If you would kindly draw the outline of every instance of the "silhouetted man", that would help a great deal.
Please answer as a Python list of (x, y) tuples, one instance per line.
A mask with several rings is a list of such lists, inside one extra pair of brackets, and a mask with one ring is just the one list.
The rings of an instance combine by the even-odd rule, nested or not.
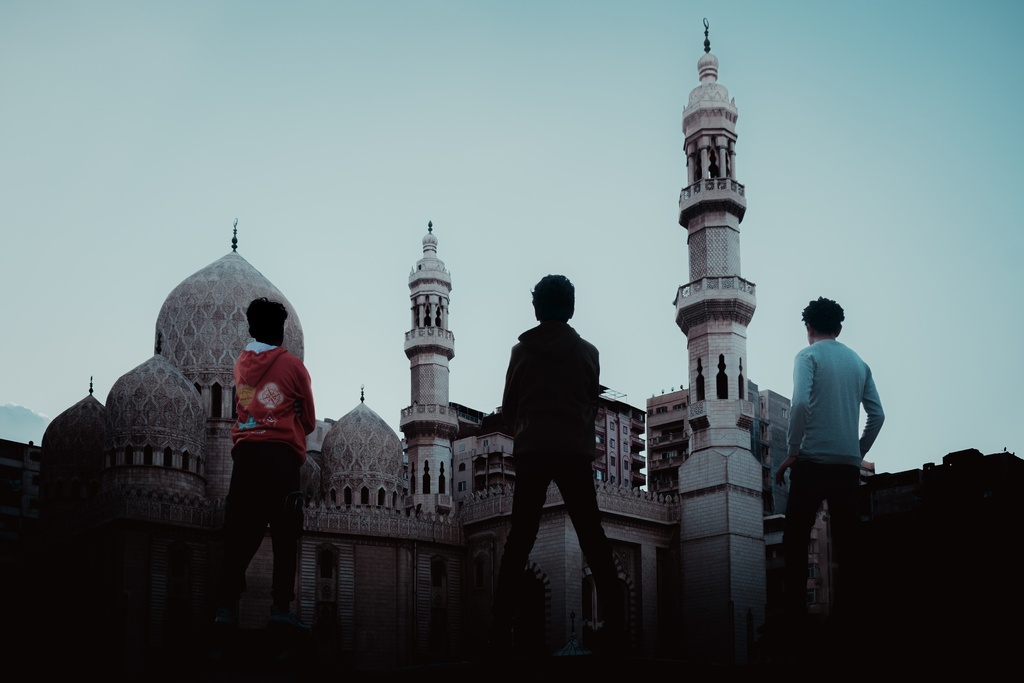
[(492, 636), (498, 648), (510, 646), (517, 596), (528, 558), (536, 539), (548, 487), (553, 480), (559, 488), (594, 578), (604, 622), (600, 640), (608, 645), (606, 652), (629, 647), (625, 640), (624, 600), (618, 582), (612, 548), (603, 530), (596, 496), (593, 463), (596, 456), (595, 421), (600, 391), (598, 350), (578, 334), (567, 322), (574, 314), (574, 286), (563, 275), (547, 275), (533, 288), (533, 304), (538, 325), (522, 334), (511, 352), (501, 407), (503, 419), (514, 440), (515, 481), (510, 530), (502, 556), (493, 605), (494, 624)]
[[(832, 535), (833, 552), (837, 563), (832, 617), (839, 618), (856, 607), (851, 596), (853, 584), (860, 579), (851, 569), (861, 552), (857, 546), (858, 500), (861, 461), (873, 444), (884, 421), (882, 406), (868, 365), (852, 350), (837, 340), (845, 317), (842, 307), (834, 301), (820, 297), (801, 312), (809, 345), (796, 354), (794, 369), (794, 384), (788, 432), (788, 455), (776, 472), (776, 483), (784, 485), (786, 469), (790, 469), (790, 484), (783, 540), (785, 559), (784, 599), (787, 620), (791, 628), (802, 628), (806, 615), (808, 548), (812, 527), (822, 501), (827, 501)], [(859, 432), (861, 405), (867, 417), (863, 433)]]

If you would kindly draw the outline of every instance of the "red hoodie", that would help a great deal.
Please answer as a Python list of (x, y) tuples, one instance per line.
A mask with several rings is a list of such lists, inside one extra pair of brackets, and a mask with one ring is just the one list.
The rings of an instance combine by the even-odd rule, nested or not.
[(301, 465), (306, 461), (306, 436), (315, 429), (315, 410), (309, 374), (301, 360), (282, 347), (275, 347), (259, 353), (244, 350), (234, 365), (234, 378), (236, 389), (237, 422), (232, 429), (233, 442), (251, 441), (287, 443), (299, 456)]

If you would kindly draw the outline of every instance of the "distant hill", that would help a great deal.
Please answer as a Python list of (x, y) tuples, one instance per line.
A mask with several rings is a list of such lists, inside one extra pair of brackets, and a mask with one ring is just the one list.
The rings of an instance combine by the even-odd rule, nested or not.
[(0, 438), (21, 443), (32, 442), (39, 446), (50, 419), (22, 406), (11, 404), (0, 405)]

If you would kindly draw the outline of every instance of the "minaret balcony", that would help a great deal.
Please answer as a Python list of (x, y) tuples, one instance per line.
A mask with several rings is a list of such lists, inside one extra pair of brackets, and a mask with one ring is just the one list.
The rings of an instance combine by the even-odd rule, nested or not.
[(754, 283), (735, 276), (705, 277), (680, 287), (675, 300), (677, 324), (685, 335), (695, 325), (706, 323), (712, 320), (729, 320), (748, 326), (756, 309), (756, 291)]
[(458, 417), (455, 409), (448, 406), (435, 404), (417, 404), (402, 409), (400, 421), (400, 428), (409, 439), (413, 436), (442, 436), (446, 438), (453, 438), (458, 432)]
[(681, 190), (679, 202), (679, 225), (687, 227), (691, 219), (696, 215), (707, 211), (722, 210), (737, 216), (741, 222), (745, 213), (746, 207), (744, 186), (731, 178), (705, 178)]
[(455, 343), (454, 334), (449, 330), (438, 327), (417, 327), (405, 333), (405, 349), (406, 355), (432, 351), (451, 359), (454, 355), (454, 347)]

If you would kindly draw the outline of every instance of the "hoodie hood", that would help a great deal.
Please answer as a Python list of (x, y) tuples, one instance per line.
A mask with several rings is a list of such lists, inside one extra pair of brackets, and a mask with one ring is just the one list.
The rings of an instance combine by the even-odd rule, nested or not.
[(263, 378), (280, 356), (286, 352), (285, 347), (277, 346), (261, 352), (257, 352), (247, 349), (240, 356), (237, 363), (237, 369), (241, 383), (253, 387), (259, 386)]
[(573, 352), (581, 341), (581, 337), (568, 323), (559, 321), (544, 321), (520, 335), (518, 339), (530, 352), (539, 356), (555, 359), (562, 358)]

